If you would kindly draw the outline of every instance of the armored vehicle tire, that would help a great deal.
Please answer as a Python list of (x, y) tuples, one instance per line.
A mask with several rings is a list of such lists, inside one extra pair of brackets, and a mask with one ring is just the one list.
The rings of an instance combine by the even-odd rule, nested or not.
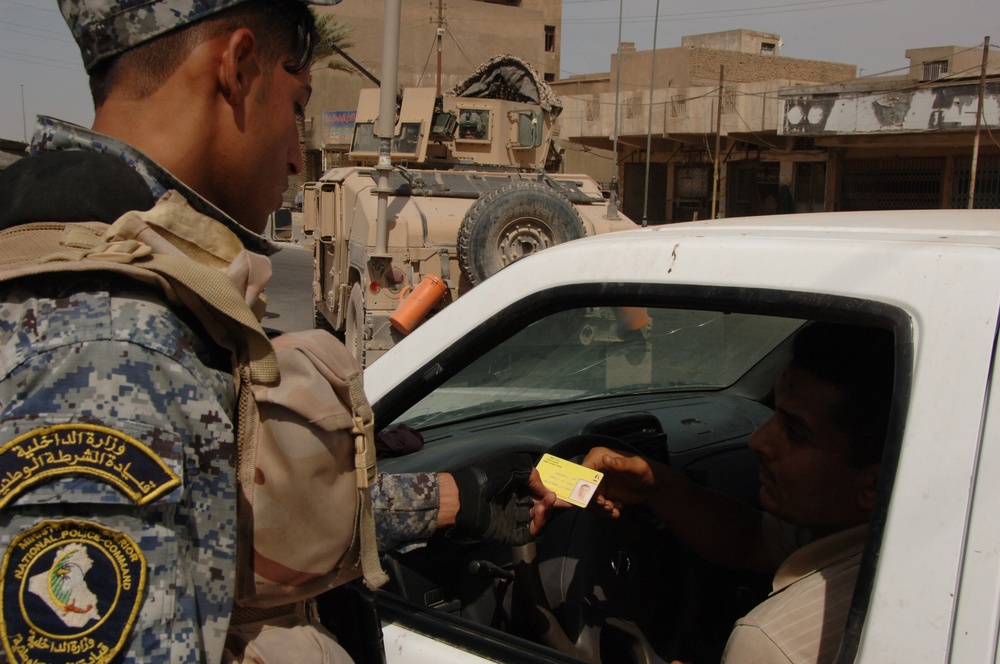
[(344, 341), (347, 348), (356, 358), (360, 366), (364, 367), (364, 305), (360, 284), (355, 283), (351, 289), (347, 306)]
[(586, 233), (583, 219), (565, 196), (544, 183), (535, 181), (518, 181), (498, 187), (482, 195), (466, 213), (459, 229), (457, 253), (461, 267), (473, 285), (477, 285), (507, 265), (525, 256), (559, 243), (583, 237)]
[(314, 303), (313, 308), (313, 327), (316, 329), (324, 330), (331, 333), (335, 332), (334, 328), (329, 322), (323, 313), (319, 310), (318, 306)]

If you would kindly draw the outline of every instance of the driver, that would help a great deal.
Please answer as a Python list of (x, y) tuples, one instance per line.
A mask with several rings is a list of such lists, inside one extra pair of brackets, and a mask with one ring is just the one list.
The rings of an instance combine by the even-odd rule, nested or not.
[(893, 337), (885, 330), (815, 322), (802, 329), (794, 342), (793, 357), (774, 387), (775, 409), (771, 418), (750, 438), (749, 447), (759, 456), (760, 511), (728, 496), (701, 487), (663, 463), (606, 448), (594, 448), (582, 464), (606, 474), (591, 505), (616, 519), (627, 504), (645, 504), (694, 552), (709, 561), (729, 568), (773, 573), (773, 588), (768, 598), (735, 623), (722, 658), (726, 664), (773, 662), (812, 663), (833, 661), (843, 633), (872, 512), (886, 434), (893, 384)]

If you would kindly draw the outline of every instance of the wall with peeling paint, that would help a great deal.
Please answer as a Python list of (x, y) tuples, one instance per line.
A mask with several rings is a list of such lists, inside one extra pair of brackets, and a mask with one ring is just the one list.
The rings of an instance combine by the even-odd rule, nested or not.
[[(975, 127), (978, 104), (978, 84), (943, 83), (932, 87), (916, 87), (888, 92), (850, 92), (834, 97), (825, 92), (822, 96), (804, 95), (795, 90), (783, 91), (783, 109), (779, 135), (798, 136), (815, 136), (829, 134), (874, 134), (967, 131)], [(986, 84), (983, 107), (983, 126), (991, 129), (1000, 128), (1000, 81), (994, 80)]]

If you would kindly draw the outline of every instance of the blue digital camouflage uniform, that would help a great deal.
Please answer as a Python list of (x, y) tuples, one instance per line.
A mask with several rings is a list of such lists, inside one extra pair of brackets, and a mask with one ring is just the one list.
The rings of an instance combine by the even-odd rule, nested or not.
[[(2, 288), (0, 312), (0, 550), (3, 554), (0, 637), (18, 661), (82, 662), (121, 651), (124, 661), (214, 662), (220, 659), (233, 602), (236, 511), (234, 387), (227, 356), (202, 339), (196, 324), (164, 303), (158, 294), (123, 280), (100, 277), (68, 280), (64, 277), (24, 281)], [(382, 476), (372, 490), (380, 550), (430, 536), (437, 520), (438, 486), (433, 474)], [(49, 118), (40, 118), (33, 142), (33, 152), (70, 149), (108, 152), (121, 157), (141, 174), (155, 195), (176, 188), (198, 211), (228, 226), (236, 223), (134, 149), (111, 138)]]
[[(80, 49), (85, 69), (90, 72), (102, 62), (136, 46), (184, 25), (237, 5), (246, 0), (59, 0), (60, 10), (67, 22)], [(300, 0), (312, 5), (337, 5), (341, 0)]]
[[(99, 278), (68, 288), (53, 282), (30, 290), (18, 287), (6, 290), (0, 313), (0, 355), (2, 359), (0, 440), (4, 441), (0, 495), (9, 501), (0, 513), (0, 549), (5, 550), (2, 601), (6, 647), (40, 661), (85, 661), (92, 654), (111, 653), (123, 646), (138, 661), (215, 662), (223, 646), (232, 599), (236, 517), (235, 446), (231, 413), (235, 399), (232, 376), (206, 365), (209, 349), (178, 316), (148, 293)], [(37, 575), (59, 575), (55, 564), (72, 542), (84, 548), (75, 556), (90, 559), (93, 569), (81, 569), (77, 594), (65, 589), (66, 600), (48, 598), (23, 584)], [(115, 557), (114, 538), (127, 535), (141, 557), (129, 583)], [(35, 530), (53, 542), (31, 555), (10, 542), (28, 533), (27, 545), (35, 541)], [(30, 635), (48, 634), (50, 645), (31, 648)], [(65, 643), (81, 649), (72, 659), (55, 649)], [(106, 479), (105, 473), (134, 491), (132, 497)], [(45, 584), (58, 596), (55, 580)], [(133, 622), (135, 638), (125, 645), (130, 633)], [(66, 616), (88, 619), (67, 623)]]

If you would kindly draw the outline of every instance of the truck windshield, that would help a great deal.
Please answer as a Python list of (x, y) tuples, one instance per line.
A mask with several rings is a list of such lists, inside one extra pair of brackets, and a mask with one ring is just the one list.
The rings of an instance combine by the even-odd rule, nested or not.
[(535, 322), (489, 350), (395, 420), (418, 428), (515, 409), (618, 395), (673, 391), (719, 390), (731, 386), (802, 325), (802, 320), (716, 311), (661, 309), (642, 307), (588, 307), (560, 312)]

